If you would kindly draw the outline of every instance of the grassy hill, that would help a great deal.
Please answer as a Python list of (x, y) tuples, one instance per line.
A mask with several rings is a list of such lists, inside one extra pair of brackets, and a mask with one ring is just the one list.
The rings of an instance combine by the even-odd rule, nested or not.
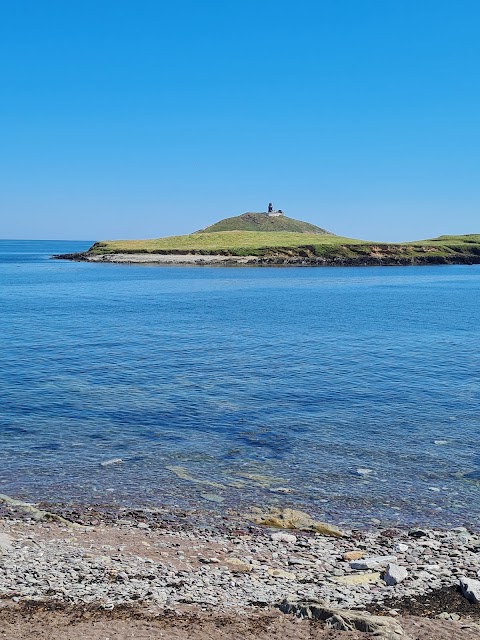
[(326, 235), (334, 235), (326, 230), (309, 223), (304, 222), (284, 216), (270, 217), (263, 213), (255, 213), (249, 212), (241, 215), (224, 219), (195, 233), (211, 233), (227, 231), (244, 231), (267, 232), (271, 233), (276, 232), (285, 232)]
[(147, 240), (124, 240), (101, 242), (95, 243), (89, 251), (93, 253), (156, 253), (190, 253), (232, 255), (253, 255), (257, 256), (284, 251), (294, 254), (301, 247), (309, 247), (313, 251), (322, 252), (322, 247), (336, 247), (349, 244), (363, 244), (363, 241), (325, 234), (313, 234), (286, 232), (242, 231), (224, 231), (222, 232), (197, 232), (191, 235), (177, 236)]

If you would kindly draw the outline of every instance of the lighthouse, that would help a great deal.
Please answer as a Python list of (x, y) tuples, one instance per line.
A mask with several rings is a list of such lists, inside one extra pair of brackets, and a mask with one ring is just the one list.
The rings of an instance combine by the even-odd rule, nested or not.
[(273, 208), (273, 204), (270, 202), (268, 205), (267, 211), (267, 215), (270, 217), (278, 217), (283, 215), (283, 211), (279, 209), (280, 210), (274, 210)]

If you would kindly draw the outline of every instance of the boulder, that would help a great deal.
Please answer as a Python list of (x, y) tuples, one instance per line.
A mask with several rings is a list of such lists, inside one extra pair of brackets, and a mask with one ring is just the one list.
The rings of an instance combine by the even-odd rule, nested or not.
[(398, 621), (391, 617), (374, 615), (364, 612), (345, 609), (334, 609), (325, 603), (308, 601), (302, 602), (292, 602), (285, 600), (276, 606), (284, 613), (292, 614), (305, 619), (328, 621), (330, 628), (346, 630), (354, 629), (366, 633), (372, 633), (380, 640), (410, 640)]
[(430, 533), (426, 530), (418, 528), (419, 529), (413, 529), (408, 532), (408, 535), (415, 538), (430, 537)]
[(326, 536), (343, 537), (347, 535), (336, 527), (332, 525), (318, 521), (316, 521), (307, 514), (301, 511), (289, 508), (283, 509), (273, 509), (270, 513), (257, 516), (254, 517), (254, 522), (260, 525), (277, 528), (286, 529), (312, 531)]
[(463, 596), (473, 603), (477, 603), (480, 602), (480, 581), (470, 578), (462, 577), (459, 581), (459, 585)]
[(342, 631), (354, 631), (355, 627), (343, 617), (338, 613), (335, 614), (325, 620), (325, 626), (330, 629)]
[(398, 584), (407, 578), (408, 572), (406, 568), (398, 565), (394, 563), (389, 563), (384, 578), (385, 583), (389, 586), (394, 586)]
[(233, 573), (249, 573), (253, 570), (253, 566), (239, 559), (235, 558), (228, 558), (225, 562), (228, 569)]

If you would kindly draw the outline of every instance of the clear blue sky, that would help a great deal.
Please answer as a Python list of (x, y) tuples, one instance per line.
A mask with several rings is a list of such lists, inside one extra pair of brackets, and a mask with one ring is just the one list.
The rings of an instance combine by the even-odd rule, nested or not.
[(222, 218), (249, 210), (264, 210), (270, 200), (289, 215), (316, 223), (339, 234), (370, 239), (407, 240), (447, 233), (480, 233), (480, 4), (473, 0), (327, 0), (287, 2), (266, 0), (165, 2), (161, 0), (0, 0), (0, 238), (96, 239), (158, 236), (186, 233)]

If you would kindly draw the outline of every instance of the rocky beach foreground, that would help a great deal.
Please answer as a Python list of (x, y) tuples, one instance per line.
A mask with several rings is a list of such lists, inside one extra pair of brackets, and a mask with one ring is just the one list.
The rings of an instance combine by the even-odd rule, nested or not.
[[(268, 637), (297, 638), (408, 638), (412, 639), (445, 638), (471, 639), (480, 637), (480, 535), (461, 527), (448, 531), (424, 529), (381, 529), (374, 531), (344, 531), (316, 522), (303, 513), (288, 509), (271, 514), (255, 514), (242, 526), (238, 520), (225, 518), (219, 524), (199, 527), (164, 518), (154, 511), (121, 511), (106, 518), (91, 511), (73, 520), (13, 502), (2, 506), (0, 525), (0, 614), (2, 637), (121, 638), (259, 638)], [(283, 528), (297, 524), (299, 529)]]

